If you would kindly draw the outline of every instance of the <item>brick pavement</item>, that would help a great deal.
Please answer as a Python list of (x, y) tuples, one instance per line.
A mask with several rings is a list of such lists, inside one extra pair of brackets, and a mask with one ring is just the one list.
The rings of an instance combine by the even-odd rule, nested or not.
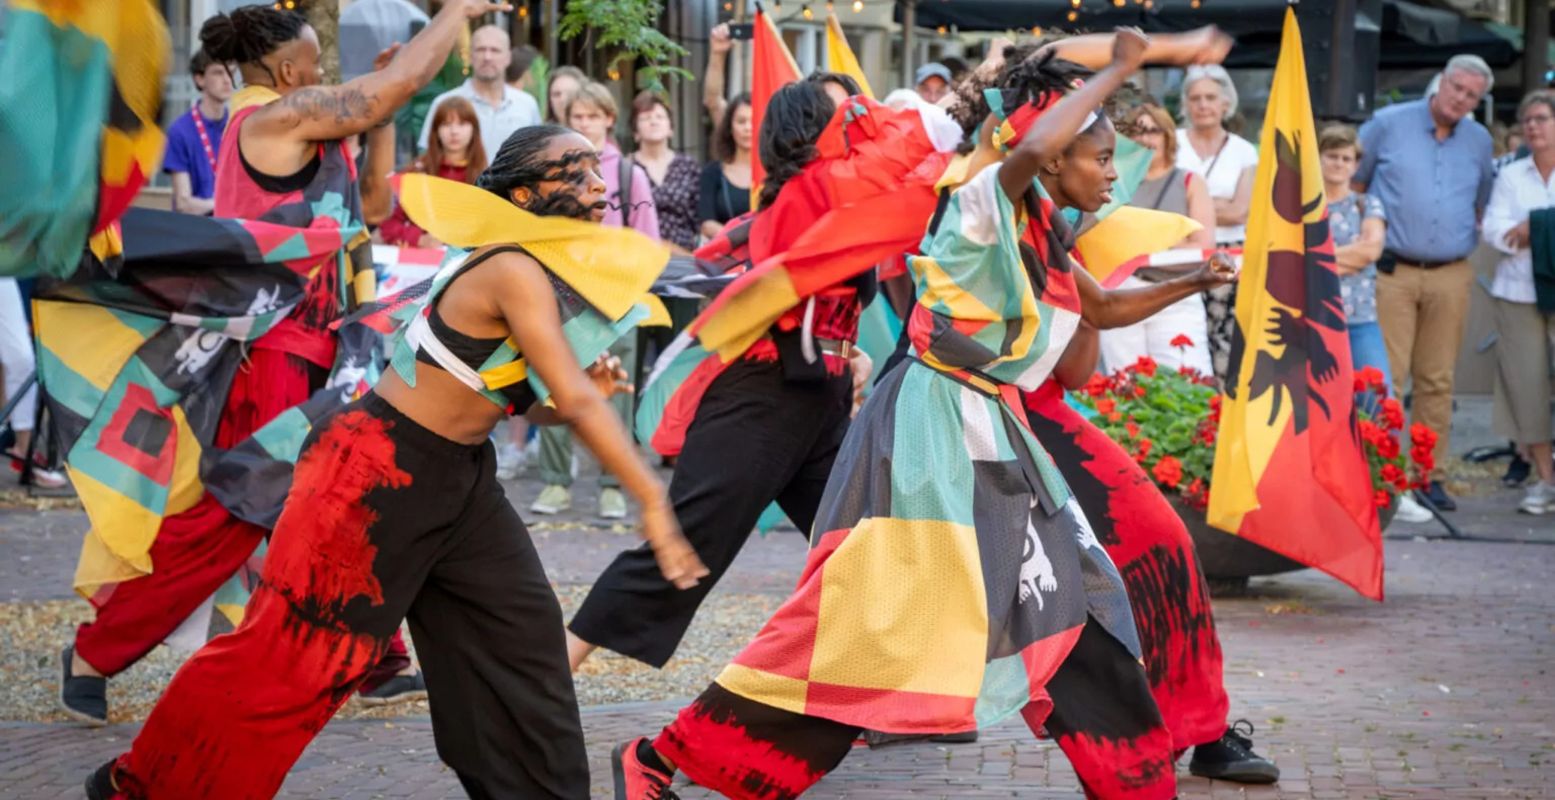
[[(1388, 602), (1367, 603), (1323, 576), (1308, 572), (1255, 582), (1256, 596), (1216, 601), (1235, 715), (1255, 722), (1259, 747), (1279, 762), (1286, 776), (1278, 787), (1247, 789), (1188, 778), (1183, 770), (1183, 798), (1439, 798), (1443, 799), (1555, 797), (1555, 588), (1555, 548), (1537, 545), (1394, 540), (1388, 544)], [(974, 745), (901, 745), (876, 751), (859, 750), (811, 795), (818, 798), (981, 797), (1077, 797), (1077, 782), (1062, 756), (1050, 744), (1033, 742), (1018, 723), (1005, 723)], [(388, 720), (343, 720), (331, 724), (294, 769), (282, 796), (299, 798), (458, 797), (457, 782), (436, 760), (426, 718)], [(125, 746), (133, 725), (90, 731), (54, 724), (0, 723), (0, 798), (78, 797), (83, 772)], [(608, 747), (634, 733), (651, 731), (672, 717), (675, 702), (590, 708), (584, 714), (598, 797), (605, 796)], [(750, 579), (759, 583), (796, 569), (784, 556), (799, 550), (797, 538), (773, 537), (751, 547)], [(555, 537), (546, 556), (554, 564), (568, 552), (599, 559), (622, 534), (581, 530)], [(682, 793), (688, 800), (709, 795), (690, 787)]]

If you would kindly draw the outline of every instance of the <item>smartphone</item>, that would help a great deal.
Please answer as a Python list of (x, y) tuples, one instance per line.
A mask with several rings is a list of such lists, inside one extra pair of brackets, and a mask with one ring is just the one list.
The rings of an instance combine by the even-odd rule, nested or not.
[(731, 39), (736, 40), (752, 40), (754, 28), (752, 23), (730, 23), (729, 27)]

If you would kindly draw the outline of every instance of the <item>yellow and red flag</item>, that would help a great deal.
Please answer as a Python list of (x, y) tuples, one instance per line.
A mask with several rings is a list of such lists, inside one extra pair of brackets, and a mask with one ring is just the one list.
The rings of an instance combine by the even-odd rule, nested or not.
[(835, 12), (828, 12), (826, 35), (826, 47), (828, 70), (846, 75), (854, 79), (860, 86), (863, 94), (873, 99), (875, 96), (861, 67), (843, 32), (840, 21)]
[(1330, 574), (1372, 599), (1382, 599), (1382, 548), (1369, 471), (1356, 424), (1350, 356), (1298, 25), (1293, 11), (1287, 10), (1281, 48), (1264, 123), (1235, 316), (1236, 322), (1207, 513), (1210, 524)]
[(801, 78), (800, 70), (770, 18), (758, 3), (753, 27), (752, 102), (751, 205), (755, 209), (765, 174), (759, 155), (760, 127), (769, 100), (779, 88)]

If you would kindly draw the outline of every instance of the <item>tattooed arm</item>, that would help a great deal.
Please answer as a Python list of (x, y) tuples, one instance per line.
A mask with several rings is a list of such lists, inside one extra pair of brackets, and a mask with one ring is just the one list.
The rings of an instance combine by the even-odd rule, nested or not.
[(391, 116), (436, 75), (471, 19), (490, 12), (512, 9), (510, 5), (482, 0), (449, 0), (429, 25), (403, 46), (386, 67), (337, 86), (308, 86), (289, 92), (279, 101), (254, 114), (244, 128), (262, 137), (284, 139), (303, 144), (340, 139), (366, 131)]

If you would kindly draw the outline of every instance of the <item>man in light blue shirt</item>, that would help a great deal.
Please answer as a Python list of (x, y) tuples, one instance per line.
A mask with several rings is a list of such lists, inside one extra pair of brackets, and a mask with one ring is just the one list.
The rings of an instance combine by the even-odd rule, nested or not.
[(1456, 506), (1439, 483), (1450, 434), (1454, 373), (1468, 312), (1473, 274), (1467, 258), (1477, 245), (1479, 217), (1487, 202), (1493, 179), (1491, 135), (1471, 115), (1493, 84), (1491, 69), (1477, 56), (1461, 55), (1451, 58), (1423, 99), (1385, 107), (1360, 129), (1363, 158), (1356, 176), (1357, 187), (1382, 201), (1388, 222), (1384, 255), (1379, 261), (1376, 299), (1380, 324), (1398, 397), (1408, 381), (1413, 390), (1413, 418), (1437, 433), (1436, 466), (1426, 496), (1439, 508), (1452, 511)]
[(431, 122), (440, 103), (450, 97), (461, 97), (470, 101), (474, 107), (480, 126), (480, 137), (488, 163), (494, 158), (502, 143), (519, 128), (539, 124), (541, 118), (538, 104), (534, 97), (507, 84), (504, 76), (512, 57), (510, 36), (505, 31), (493, 24), (476, 29), (471, 38), (471, 77), (460, 86), (436, 97), (430, 106), (418, 140), (418, 149), (424, 152), (429, 142)]

